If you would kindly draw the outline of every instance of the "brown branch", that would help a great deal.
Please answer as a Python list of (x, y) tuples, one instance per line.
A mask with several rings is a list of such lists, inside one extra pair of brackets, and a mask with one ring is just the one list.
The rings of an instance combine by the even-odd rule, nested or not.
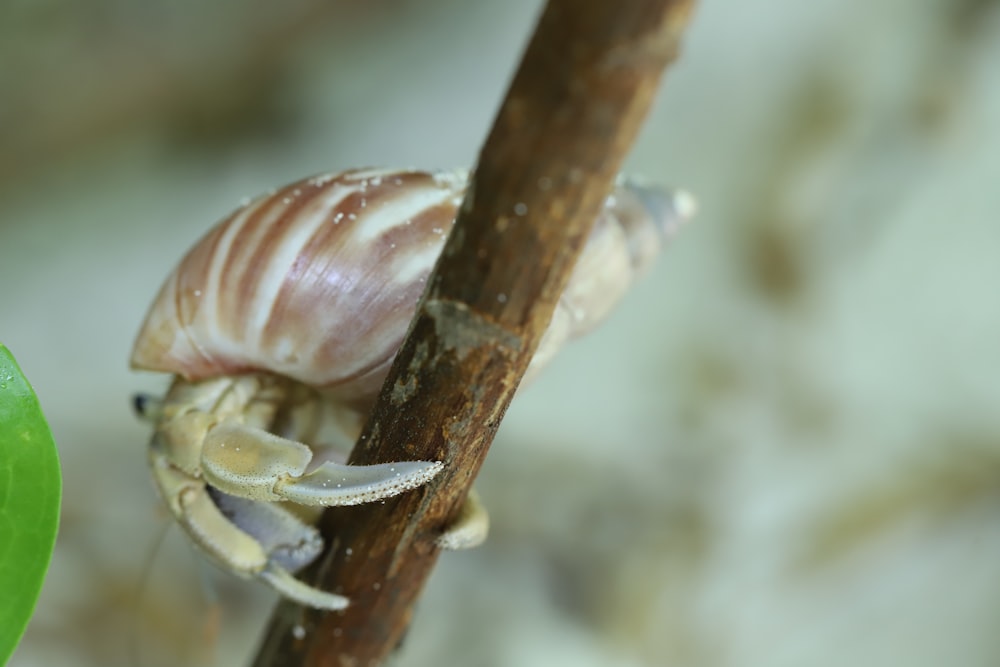
[(673, 58), (694, 0), (549, 0), (486, 143), (462, 207), (408, 335), (394, 363), (363, 434), (350, 459), (355, 465), (416, 459), (444, 461), (444, 471), (428, 485), (381, 504), (327, 510), (320, 525), (329, 549), (303, 577), (315, 585), (349, 596), (353, 603), (345, 612), (327, 613), (280, 602), (255, 663), (257, 667), (293, 666), (366, 667), (379, 664), (397, 646), (411, 619), (413, 606), (438, 556), (434, 540), (462, 505), (515, 390), (544, 331), (582, 245), (648, 109), (664, 67)]

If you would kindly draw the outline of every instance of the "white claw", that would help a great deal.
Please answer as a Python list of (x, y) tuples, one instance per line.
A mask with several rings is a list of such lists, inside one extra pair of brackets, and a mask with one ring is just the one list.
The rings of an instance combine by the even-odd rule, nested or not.
[(362, 504), (394, 496), (419, 486), (430, 480), (442, 470), (443, 464), (439, 462), (409, 461), (405, 462), (364, 466), (350, 466), (326, 462), (313, 471), (300, 477), (280, 479), (274, 486), (274, 492), (286, 500), (304, 505), (341, 506)]
[(286, 477), (295, 478), (304, 473), (314, 454), (306, 445), (233, 421), (226, 421), (213, 427), (205, 437), (202, 452), (201, 468), (207, 482), (214, 487), (232, 495), (253, 500), (274, 501), (282, 499), (274, 491), (275, 482)]
[(354, 505), (385, 499), (424, 484), (435, 476), (444, 466), (439, 462), (412, 461), (365, 466), (349, 466), (328, 461), (306, 473), (314, 453), (305, 445), (238, 422), (228, 421), (214, 426), (204, 439), (201, 467), (205, 480), (214, 487), (230, 495), (257, 501), (287, 501), (310, 506), (333, 506)]

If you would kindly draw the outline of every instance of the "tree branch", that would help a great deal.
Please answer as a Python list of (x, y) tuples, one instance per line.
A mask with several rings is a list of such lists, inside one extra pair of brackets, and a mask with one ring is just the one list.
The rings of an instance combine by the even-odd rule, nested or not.
[(517, 386), (546, 327), (576, 259), (651, 102), (664, 67), (675, 55), (694, 0), (549, 0), (484, 147), (459, 214), (415, 317), (350, 462), (367, 464), (407, 460), (441, 460), (445, 470), (428, 485), (380, 504), (326, 510), (320, 526), (329, 549), (302, 577), (314, 585), (349, 596), (353, 604), (345, 611), (329, 613), (280, 602), (255, 663), (257, 667), (293, 666), (366, 667), (379, 664), (397, 645), (408, 627), (414, 604), (439, 555), (434, 540), (460, 509)]

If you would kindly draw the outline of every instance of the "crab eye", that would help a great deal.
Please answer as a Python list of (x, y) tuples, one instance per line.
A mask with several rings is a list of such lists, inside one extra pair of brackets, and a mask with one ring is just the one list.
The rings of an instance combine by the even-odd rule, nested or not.
[(144, 393), (135, 393), (132, 398), (132, 406), (135, 413), (141, 420), (155, 422), (160, 418), (162, 408), (162, 400), (150, 394)]

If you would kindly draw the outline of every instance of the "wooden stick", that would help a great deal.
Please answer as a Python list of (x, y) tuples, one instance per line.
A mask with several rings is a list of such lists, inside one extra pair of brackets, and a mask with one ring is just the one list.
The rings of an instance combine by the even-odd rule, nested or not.
[(674, 57), (694, 0), (549, 0), (484, 147), (459, 214), (413, 322), (350, 462), (364, 464), (409, 460), (440, 460), (445, 470), (428, 485), (383, 503), (327, 510), (320, 525), (329, 550), (302, 577), (313, 585), (348, 596), (352, 602), (347, 611), (331, 613), (306, 609), (284, 600), (274, 614), (255, 666), (370, 667), (380, 664), (397, 646), (409, 625), (414, 605), (439, 555), (434, 542), (462, 506), (517, 386), (546, 327), (577, 256), (647, 112), (666, 64)]

